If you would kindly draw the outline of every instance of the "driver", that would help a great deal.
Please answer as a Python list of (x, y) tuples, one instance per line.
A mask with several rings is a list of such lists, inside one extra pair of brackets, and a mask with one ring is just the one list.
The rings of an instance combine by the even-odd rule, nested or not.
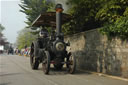
[(39, 32), (39, 38), (38, 39), (40, 49), (41, 48), (45, 48), (48, 40), (48, 30), (44, 28), (40, 30), (42, 31)]
[(48, 30), (46, 29), (41, 29), (40, 33), (39, 31), (39, 36), (42, 38), (47, 38), (48, 36)]
[(49, 34), (47, 29), (44, 28), (40, 30), (42, 31), (39, 32), (38, 44), (39, 43), (38, 45), (40, 49), (39, 48), (39, 53), (37, 54), (39, 58), (40, 58), (44, 57), (42, 56), (43, 54), (43, 49), (46, 48), (48, 41), (48, 34)]

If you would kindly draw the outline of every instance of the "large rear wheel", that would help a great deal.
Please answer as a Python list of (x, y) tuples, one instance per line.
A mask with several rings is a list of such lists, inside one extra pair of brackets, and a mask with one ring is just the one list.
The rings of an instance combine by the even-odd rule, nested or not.
[(39, 61), (36, 56), (37, 56), (38, 46), (38, 45), (35, 41), (34, 44), (33, 42), (31, 46), (30, 57), (30, 61), (31, 67), (33, 70), (37, 70), (39, 66)]
[(50, 55), (48, 51), (45, 51), (44, 54), (43, 58), (44, 57), (42, 61), (42, 64), (43, 70), (45, 74), (49, 74), (50, 66)]

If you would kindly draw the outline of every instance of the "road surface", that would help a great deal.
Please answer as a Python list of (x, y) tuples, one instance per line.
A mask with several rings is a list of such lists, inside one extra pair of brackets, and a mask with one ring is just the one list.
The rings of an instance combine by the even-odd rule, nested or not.
[(128, 81), (125, 81), (111, 78), (102, 76), (98, 76), (98, 75), (85, 72), (77, 71), (76, 74), (72, 75), (67, 73), (64, 68), (62, 71), (57, 71), (52, 68), (49, 75), (44, 75), (41, 65), (40, 66), (38, 70), (32, 70), (29, 63), (29, 58), (27, 57), (20, 56), (14, 55), (10, 55), (2, 54), (4, 55), (0, 55), (0, 85), (128, 85)]

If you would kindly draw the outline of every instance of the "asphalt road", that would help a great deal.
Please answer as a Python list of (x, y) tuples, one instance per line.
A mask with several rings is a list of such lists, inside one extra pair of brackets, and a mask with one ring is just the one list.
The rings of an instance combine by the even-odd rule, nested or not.
[(30, 58), (21, 56), (13, 55), (0, 55), (0, 85), (128, 85), (128, 82), (126, 81), (110, 78), (109, 77), (99, 76), (95, 74), (87, 73), (88, 72), (77, 71), (76, 74), (72, 75), (67, 73), (65, 69), (64, 69), (61, 71), (57, 71), (52, 68), (51, 67), (50, 74), (48, 75), (44, 75), (41, 65), (40, 66), (38, 70), (32, 70), (29, 63), (29, 59)]

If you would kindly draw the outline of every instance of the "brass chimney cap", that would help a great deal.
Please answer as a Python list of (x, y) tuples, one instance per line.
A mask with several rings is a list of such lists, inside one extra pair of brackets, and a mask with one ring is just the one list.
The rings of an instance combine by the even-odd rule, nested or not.
[(55, 8), (56, 11), (63, 11), (63, 7), (62, 4), (57, 4)]

